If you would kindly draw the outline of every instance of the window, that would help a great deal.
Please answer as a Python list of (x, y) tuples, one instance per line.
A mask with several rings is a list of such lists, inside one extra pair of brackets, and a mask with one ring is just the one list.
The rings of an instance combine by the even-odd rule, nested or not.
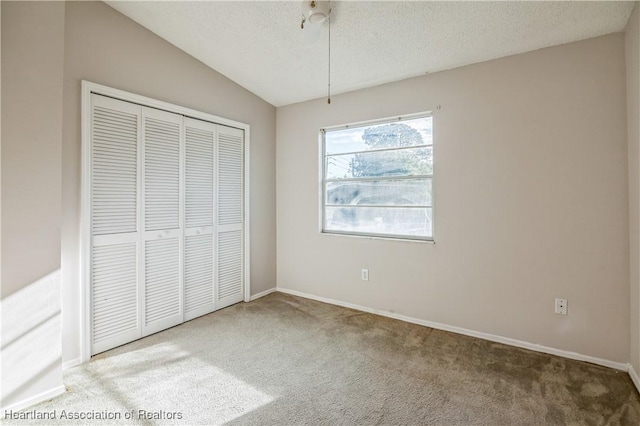
[(323, 130), (323, 199), (322, 232), (328, 233), (427, 240), (433, 240), (433, 205), (432, 194), (433, 172), (433, 153), (432, 116), (424, 115), (407, 117), (367, 124), (358, 124)]

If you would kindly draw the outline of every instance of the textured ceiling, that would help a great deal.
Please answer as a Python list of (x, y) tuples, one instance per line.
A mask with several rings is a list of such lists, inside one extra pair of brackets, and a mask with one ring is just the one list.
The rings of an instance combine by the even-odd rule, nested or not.
[[(334, 1), (331, 28), (331, 57), (332, 93), (340, 93), (429, 73), (624, 30), (634, 2), (390, 2)], [(325, 96), (327, 91), (327, 25), (300, 30), (301, 7), (299, 1), (230, 2), (208, 1), (165, 1), (161, 2), (109, 1), (109, 5), (275, 106), (279, 106)]]

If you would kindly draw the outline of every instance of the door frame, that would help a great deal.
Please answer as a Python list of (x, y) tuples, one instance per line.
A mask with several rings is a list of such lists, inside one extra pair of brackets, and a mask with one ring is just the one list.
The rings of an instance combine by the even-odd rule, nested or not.
[(166, 102), (88, 81), (82, 79), (81, 86), (81, 188), (80, 260), (80, 287), (81, 319), (80, 324), (81, 346), (81, 363), (89, 361), (91, 357), (91, 299), (90, 278), (91, 218), (91, 95), (96, 94), (109, 97), (143, 106), (154, 108), (221, 125), (237, 128), (244, 131), (244, 214), (243, 218), (244, 238), (243, 256), (245, 262), (243, 271), (244, 289), (244, 302), (250, 302), (250, 168), (250, 125)]

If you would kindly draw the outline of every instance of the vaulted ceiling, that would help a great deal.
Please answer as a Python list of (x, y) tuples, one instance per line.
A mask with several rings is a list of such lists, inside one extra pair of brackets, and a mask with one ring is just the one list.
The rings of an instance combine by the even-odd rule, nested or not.
[[(333, 93), (345, 92), (497, 58), (624, 30), (634, 2), (515, 2), (404, 2), (334, 1), (331, 23), (331, 85)], [(108, 1), (109, 5), (166, 40), (275, 106), (280, 106), (325, 96), (327, 91), (328, 57), (328, 24), (316, 26), (307, 24), (305, 30), (300, 30), (301, 4), (297, 1), (230, 2), (216, 1), (162, 1), (158, 2)]]

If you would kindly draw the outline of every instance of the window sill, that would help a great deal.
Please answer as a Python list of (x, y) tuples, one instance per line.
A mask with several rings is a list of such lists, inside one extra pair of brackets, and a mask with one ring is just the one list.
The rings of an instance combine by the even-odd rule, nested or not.
[(347, 233), (331, 232), (320, 231), (320, 235), (326, 236), (337, 237), (345, 237), (361, 239), (380, 240), (386, 241), (401, 242), (405, 242), (427, 244), (435, 244), (435, 240), (418, 239), (404, 238), (400, 238), (380, 236), (371, 235), (351, 234)]

